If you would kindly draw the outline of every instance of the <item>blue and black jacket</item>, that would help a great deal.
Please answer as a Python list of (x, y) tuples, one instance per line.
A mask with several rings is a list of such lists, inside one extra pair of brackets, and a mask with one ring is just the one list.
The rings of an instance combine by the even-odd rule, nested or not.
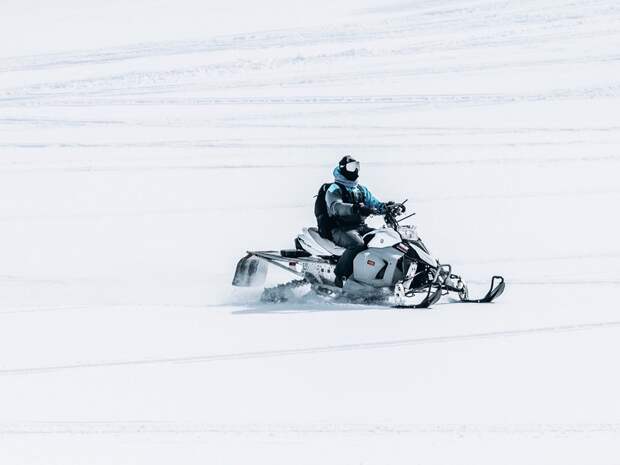
[(354, 228), (363, 225), (366, 218), (355, 212), (354, 205), (362, 203), (368, 207), (376, 209), (380, 213), (384, 212), (385, 204), (376, 198), (366, 187), (345, 179), (339, 172), (338, 168), (334, 169), (335, 183), (330, 186), (326, 193), (325, 199), (328, 213), (333, 222), (337, 227)]

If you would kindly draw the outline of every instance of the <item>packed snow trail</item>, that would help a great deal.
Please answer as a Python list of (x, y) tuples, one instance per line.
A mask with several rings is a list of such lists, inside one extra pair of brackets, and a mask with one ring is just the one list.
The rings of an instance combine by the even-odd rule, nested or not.
[(609, 321), (611, 322), (591, 323), (576, 325), (571, 325), (482, 333), (432, 337), (427, 338), (374, 342), (318, 347), (307, 347), (301, 348), (226, 354), (200, 355), (184, 357), (155, 359), (90, 362), (85, 362), (66, 365), (6, 369), (0, 370), (0, 376), (7, 375), (34, 374), (55, 371), (91, 368), (108, 368), (132, 365), (150, 365), (165, 364), (204, 363), (217, 361), (262, 358), (301, 355), (331, 352), (369, 350), (426, 344), (435, 344), (466, 341), (470, 340), (533, 335), (549, 333), (579, 331), (598, 329), (613, 329), (620, 326), (620, 321)]

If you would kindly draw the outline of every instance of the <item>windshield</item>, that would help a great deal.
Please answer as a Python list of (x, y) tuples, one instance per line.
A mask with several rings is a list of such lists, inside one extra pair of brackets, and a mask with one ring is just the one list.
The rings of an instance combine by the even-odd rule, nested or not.
[(415, 241), (419, 239), (417, 232), (417, 227), (414, 225), (399, 225), (397, 229), (398, 232), (404, 240)]

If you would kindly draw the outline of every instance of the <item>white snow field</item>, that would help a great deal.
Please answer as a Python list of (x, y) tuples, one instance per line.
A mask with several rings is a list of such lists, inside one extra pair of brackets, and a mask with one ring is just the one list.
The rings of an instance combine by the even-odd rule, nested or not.
[[(105, 2), (3, 0), (0, 13), (0, 463), (10, 465), (237, 464), (620, 464), (620, 307), (617, 302), (620, 279), (620, 4), (615, 0), (437, 0), (287, 1), (109, 0)], [(275, 306), (259, 303), (260, 289), (233, 289), (230, 284), (237, 260), (249, 249), (289, 248), (302, 226), (314, 225), (313, 197), (339, 159), (349, 152), (362, 161), (361, 180), (382, 200), (406, 199), (428, 247), (483, 293), (492, 274), (503, 274), (509, 286), (501, 299), (490, 305), (439, 303), (429, 310), (400, 310), (331, 303), (312, 298)], [(273, 272), (270, 284), (288, 278)]]

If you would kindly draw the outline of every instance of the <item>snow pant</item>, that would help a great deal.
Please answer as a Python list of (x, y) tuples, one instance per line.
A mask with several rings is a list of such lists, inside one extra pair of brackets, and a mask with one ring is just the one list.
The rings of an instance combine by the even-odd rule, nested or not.
[(334, 228), (332, 231), (333, 242), (337, 245), (346, 249), (336, 265), (335, 271), (335, 275), (348, 278), (353, 274), (353, 262), (358, 253), (367, 248), (361, 237), (374, 229), (364, 225), (354, 228)]

